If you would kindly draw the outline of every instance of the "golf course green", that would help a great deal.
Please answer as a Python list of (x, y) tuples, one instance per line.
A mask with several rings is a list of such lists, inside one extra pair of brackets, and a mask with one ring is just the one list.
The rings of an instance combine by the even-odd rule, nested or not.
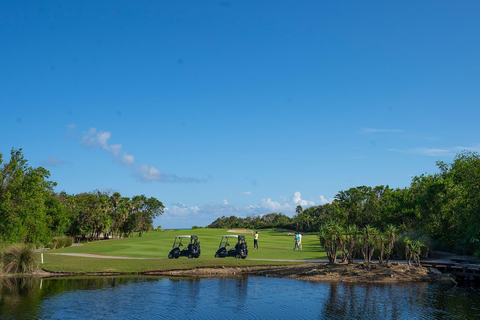
[[(317, 234), (307, 234), (302, 236), (302, 251), (293, 250), (294, 244), (294, 237), (292, 231), (268, 229), (259, 230), (259, 250), (253, 249), (253, 237), (251, 233), (241, 233), (229, 232), (225, 229), (213, 229), (201, 228), (192, 230), (178, 230), (152, 231), (139, 237), (103, 240), (86, 243), (80, 246), (75, 246), (43, 252), (44, 262), (40, 267), (49, 272), (83, 273), (102, 273), (107, 272), (118, 273), (136, 273), (159, 270), (187, 269), (205, 267), (240, 266), (274, 265), (298, 263), (294, 260), (304, 260), (326, 259), (325, 251), (321, 248)], [(231, 258), (213, 258), (222, 236), (228, 234), (240, 234), (245, 235), (249, 248), (248, 258), (244, 260)], [(172, 246), (174, 238), (179, 235), (197, 235), (201, 245), (201, 256), (197, 259), (189, 259), (185, 257), (169, 260), (167, 256)], [(91, 257), (60, 255), (66, 253), (119, 257), (117, 258)], [(267, 259), (284, 260), (292, 260), (294, 261), (272, 261)], [(141, 259), (124, 259), (126, 258), (143, 258)]]

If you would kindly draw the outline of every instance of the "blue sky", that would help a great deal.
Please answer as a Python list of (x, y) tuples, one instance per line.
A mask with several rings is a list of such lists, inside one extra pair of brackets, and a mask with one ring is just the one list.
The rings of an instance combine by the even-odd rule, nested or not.
[(31, 166), (43, 166), (51, 171), (51, 180), (58, 182), (57, 190), (73, 194), (97, 189), (118, 191), (125, 196), (143, 194), (156, 197), (166, 205), (165, 214), (154, 222), (165, 228), (204, 226), (223, 215), (243, 216), (279, 212), (292, 216), (297, 204), (307, 207), (329, 202), (338, 191), (361, 185), (388, 185), (401, 188), (408, 186), (413, 175), (436, 172), (436, 160), (449, 162), (462, 150), (480, 151), (480, 25), (478, 1), (406, 1), (400, 2), (358, 1), (87, 1), (0, 1), (0, 151), (8, 161), (11, 148), (22, 148)]

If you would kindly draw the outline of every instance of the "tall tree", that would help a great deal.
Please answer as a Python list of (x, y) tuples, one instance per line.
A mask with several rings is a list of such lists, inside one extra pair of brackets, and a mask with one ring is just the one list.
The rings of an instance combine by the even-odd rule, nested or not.
[(28, 161), (25, 159), (21, 149), (16, 150), (12, 148), (10, 161), (3, 164), (3, 157), (0, 156), (0, 172), (0, 241), (11, 242), (37, 242), (45, 244), (51, 240), (52, 233), (49, 227), (49, 220), (47, 216), (45, 203), (56, 184), (48, 180), (50, 173), (45, 169), (41, 167), (35, 168), (28, 166)]

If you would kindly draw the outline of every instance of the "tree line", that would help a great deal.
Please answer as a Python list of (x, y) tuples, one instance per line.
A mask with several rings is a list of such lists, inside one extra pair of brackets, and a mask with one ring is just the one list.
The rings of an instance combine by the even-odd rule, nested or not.
[(163, 213), (164, 207), (162, 202), (153, 197), (148, 198), (144, 194), (131, 197), (124, 197), (118, 192), (105, 192), (95, 191), (76, 194), (58, 193), (54, 192), (55, 182), (49, 180), (50, 175), (49, 171), (42, 167), (34, 168), (29, 166), (21, 150), (12, 149), (10, 161), (4, 163), (0, 152), (0, 242), (13, 243), (21, 242), (26, 243), (48, 244), (54, 237), (66, 235), (80, 239), (96, 239), (100, 237), (119, 236), (126, 237), (138, 232), (139, 235), (152, 229), (154, 218)]
[(360, 229), (368, 227), (384, 230), (388, 224), (400, 229), (402, 234), (415, 235), (410, 241), (414, 241), (421, 237), (431, 248), (464, 254), (480, 254), (480, 155), (476, 152), (466, 151), (456, 155), (452, 163), (436, 162), (439, 172), (432, 174), (424, 174), (413, 177), (410, 187), (394, 189), (384, 185), (372, 187), (360, 186), (338, 192), (331, 203), (307, 208), (303, 210), (301, 206), (297, 207), (295, 215), (291, 218), (281, 213), (271, 213), (261, 216), (251, 216), (244, 218), (222, 216), (208, 226), (212, 228), (235, 228), (240, 227), (256, 229), (275, 227), (293, 229), (302, 232), (319, 232), (327, 222), (333, 221), (343, 228), (354, 226)]

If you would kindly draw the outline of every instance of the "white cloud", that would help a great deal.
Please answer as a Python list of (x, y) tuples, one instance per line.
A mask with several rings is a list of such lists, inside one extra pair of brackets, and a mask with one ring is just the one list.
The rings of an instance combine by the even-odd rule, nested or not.
[(140, 176), (140, 180), (145, 182), (149, 182), (161, 180), (163, 178), (163, 174), (157, 169), (155, 167), (144, 164), (142, 164), (139, 168)]
[[(132, 155), (122, 151), (122, 144), (108, 144), (112, 136), (111, 132), (107, 131), (100, 131), (95, 128), (91, 128), (86, 132), (85, 132), (80, 142), (87, 147), (98, 147), (113, 155), (115, 160), (124, 165), (129, 166), (132, 171), (133, 169), (133, 176), (143, 182), (147, 183), (156, 181), (161, 182), (169, 182), (192, 183), (205, 182), (207, 180), (188, 177), (182, 177), (172, 174), (165, 174), (153, 166), (145, 164), (138, 166), (135, 165), (135, 157)], [(69, 125), (68, 128), (74, 128), (74, 125)]]
[(315, 203), (312, 201), (303, 200), (301, 197), (301, 193), (297, 191), (297, 193), (296, 191), (292, 197), (292, 200), (293, 204), (299, 206), (297, 205), (306, 206), (313, 206)]
[(225, 199), (220, 203), (209, 203), (202, 206), (188, 206), (182, 203), (175, 203), (165, 209), (165, 215), (158, 221), (160, 224), (162, 219), (175, 223), (173, 216), (183, 220), (182, 224), (188, 224), (183, 227), (190, 227), (189, 223), (190, 219), (195, 219), (196, 223), (202, 222), (207, 225), (219, 217), (224, 216), (229, 216), (233, 215), (239, 217), (244, 217), (252, 215), (262, 215), (274, 212), (282, 213), (292, 217), (295, 213), (296, 207), (300, 204), (305, 209), (311, 206), (319, 205), (331, 202), (333, 200), (327, 200), (322, 194), (314, 201), (309, 201), (301, 198), (301, 192), (296, 192), (290, 197), (279, 197), (278, 201), (269, 198), (261, 199), (259, 203), (241, 206), (236, 206), (231, 204)]
[(332, 199), (328, 200), (322, 195), (320, 195), (319, 198), (319, 204), (321, 205), (325, 204), (330, 203), (334, 200)]
[(192, 207), (188, 208), (186, 205), (181, 202), (180, 202), (164, 208), (164, 213), (166, 216), (185, 217), (196, 211), (198, 211), (198, 207)]
[(246, 191), (241, 194), (250, 195), (251, 195), (251, 191)]
[(135, 161), (133, 155), (130, 155), (126, 153), (123, 153), (121, 157), (120, 156), (120, 160), (122, 164), (133, 165)]
[(92, 147), (99, 147), (105, 150), (109, 151), (108, 142), (111, 136), (110, 132), (99, 131), (98, 132), (96, 128), (91, 128), (86, 132), (84, 132), (84, 135), (81, 141), (81, 143), (87, 146)]
[(261, 199), (261, 203), (260, 207), (263, 208), (267, 209), (271, 211), (276, 212), (283, 211), (282, 209), (289, 205), (287, 204), (283, 204), (283, 205), (276, 201), (273, 201), (271, 198)]
[(116, 156), (120, 154), (122, 146), (121, 144), (117, 144), (113, 145), (107, 146), (109, 152), (110, 152)]

